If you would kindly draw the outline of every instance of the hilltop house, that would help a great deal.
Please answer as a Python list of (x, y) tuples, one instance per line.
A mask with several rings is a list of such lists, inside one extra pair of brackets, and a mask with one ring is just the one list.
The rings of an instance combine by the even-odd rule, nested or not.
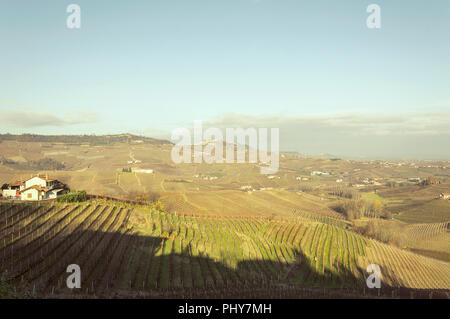
[(440, 199), (449, 200), (450, 200), (450, 193), (441, 193), (440, 195)]
[(19, 181), (9, 184), (4, 184), (2, 187), (2, 193), (4, 198), (10, 199), (33, 200), (37, 200), (52, 199), (56, 198), (60, 195), (64, 194), (67, 190), (67, 186), (55, 179), (51, 179), (46, 176), (40, 176), (38, 175), (24, 181)]

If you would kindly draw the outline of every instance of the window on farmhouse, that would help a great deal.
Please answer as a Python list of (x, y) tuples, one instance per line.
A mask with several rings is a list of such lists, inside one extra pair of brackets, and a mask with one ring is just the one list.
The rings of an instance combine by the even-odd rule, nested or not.
[(28, 198), (31, 198), (32, 196), (31, 192), (30, 194), (29, 192), (27, 195)]

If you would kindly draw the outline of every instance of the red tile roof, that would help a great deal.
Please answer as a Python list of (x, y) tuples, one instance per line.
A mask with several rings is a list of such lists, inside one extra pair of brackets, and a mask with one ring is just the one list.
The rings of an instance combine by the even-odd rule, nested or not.
[(27, 188), (21, 191), (21, 193), (31, 189), (36, 189), (36, 190), (45, 192), (49, 190), (38, 185), (34, 185), (32, 186)]

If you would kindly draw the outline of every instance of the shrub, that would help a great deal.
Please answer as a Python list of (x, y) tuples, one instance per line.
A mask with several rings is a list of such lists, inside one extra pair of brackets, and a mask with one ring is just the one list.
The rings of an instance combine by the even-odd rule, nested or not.
[(157, 202), (160, 198), (161, 196), (159, 193), (151, 191), (146, 193), (134, 191), (130, 191), (126, 197), (130, 200), (135, 201), (143, 203), (153, 203)]
[(404, 235), (399, 226), (392, 223), (381, 220), (372, 220), (365, 225), (356, 228), (356, 231), (368, 237), (373, 238), (382, 242), (395, 245), (401, 247), (404, 242)]
[(87, 200), (87, 196), (85, 191), (83, 190), (81, 191), (73, 191), (67, 194), (61, 196), (57, 198), (57, 202), (72, 203), (79, 202), (83, 202)]
[(154, 202), (151, 206), (152, 209), (157, 211), (159, 212), (163, 212), (165, 211), (163, 203), (159, 201), (155, 201), (157, 202)]

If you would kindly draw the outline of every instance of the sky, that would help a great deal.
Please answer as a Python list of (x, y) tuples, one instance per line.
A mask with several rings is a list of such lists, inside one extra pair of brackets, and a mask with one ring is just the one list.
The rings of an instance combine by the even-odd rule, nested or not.
[[(38, 1), (0, 0), (0, 133), (79, 134), (111, 134), (128, 132), (167, 139), (174, 128), (191, 126), (194, 119), (218, 127), (280, 127), (280, 149), (312, 154), (327, 153), (353, 157), (450, 159), (450, 113), (450, 2), (446, 0), (423, 1), (301, 0), (134, 0), (127, 1), (81, 0), (42, 0)], [(381, 9), (381, 29), (369, 29), (366, 24), (368, 4), (377, 3)], [(81, 29), (68, 29), (66, 8), (73, 2), (81, 7)]]

